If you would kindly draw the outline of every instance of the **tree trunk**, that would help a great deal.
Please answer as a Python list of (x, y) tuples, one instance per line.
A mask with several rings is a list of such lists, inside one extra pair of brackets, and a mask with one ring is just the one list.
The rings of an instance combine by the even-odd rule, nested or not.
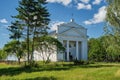
[[(29, 25), (28, 25), (28, 27), (27, 27), (27, 52), (28, 52), (28, 65), (30, 63), (29, 57), (30, 57), (30, 51), (29, 51)], [(28, 23), (29, 24), (29, 23)]]
[(32, 47), (31, 59), (32, 62), (33, 60), (33, 56), (35, 48), (34, 50), (34, 48), (35, 44), (34, 46), (35, 38), (34, 40), (35, 36), (36, 27), (35, 27), (33, 36)]
[(22, 63), (20, 62), (20, 58), (18, 58), (18, 64)]

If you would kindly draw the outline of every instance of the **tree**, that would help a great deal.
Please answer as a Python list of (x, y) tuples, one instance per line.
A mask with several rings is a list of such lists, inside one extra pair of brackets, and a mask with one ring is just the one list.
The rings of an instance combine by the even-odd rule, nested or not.
[(116, 39), (120, 40), (119, 35), (120, 37), (120, 4), (119, 6), (120, 2), (119, 0), (108, 0), (109, 5), (107, 7), (107, 13), (106, 17), (107, 25), (105, 26), (107, 26), (110, 33), (111, 34), (115, 36), (116, 37), (118, 37)]
[(109, 34), (105, 35), (102, 37), (102, 44), (104, 49), (106, 53), (106, 61), (111, 61), (109, 62), (113, 61), (111, 62), (115, 61), (119, 61), (120, 49), (120, 47), (116, 38), (115, 35)]
[(6, 59), (7, 55), (3, 49), (0, 49), (0, 61), (4, 61), (2, 60)]
[(108, 0), (108, 4), (109, 4), (107, 7), (107, 12), (106, 19), (107, 25), (105, 26), (107, 26), (110, 33), (109, 32), (110, 36), (112, 34), (118, 43), (117, 43), (120, 47), (120, 42), (117, 41), (120, 41), (120, 7), (119, 3), (120, 5), (120, 0)]
[(44, 5), (46, 4), (46, 0), (23, 0), (19, 1), (19, 7), (17, 9), (18, 13), (19, 14), (13, 17), (16, 18), (20, 20), (24, 21), (25, 27), (27, 27), (23, 29), (27, 29), (27, 38), (26, 36), (27, 40), (27, 47), (28, 59), (28, 63), (30, 63), (30, 38), (32, 38), (33, 40), (32, 47), (33, 45), (32, 49), (33, 48), (31, 56), (31, 60), (32, 58), (33, 52), (34, 50), (34, 37), (36, 37), (40, 35), (45, 31), (47, 31), (45, 30), (49, 28), (47, 26), (49, 22), (49, 13), (47, 11), (46, 7)]
[(24, 49), (23, 45), (18, 45), (20, 46), (17, 45), (19, 42), (15, 40), (13, 40), (11, 41), (6, 44), (5, 43), (4, 50), (8, 55), (13, 55), (17, 56), (18, 60), (19, 65), (20, 64), (20, 60), (24, 55)]
[(89, 48), (88, 52), (89, 60), (96, 61), (107, 61), (108, 62), (119, 61), (120, 50), (120, 46), (116, 43), (118, 43), (116, 40), (115, 36), (113, 35), (109, 35), (111, 34), (107, 35), (109, 34), (105, 35), (104, 35), (98, 38), (93, 38), (89, 39), (88, 44)]
[(88, 50), (88, 54), (89, 60), (96, 61), (104, 61), (105, 59), (105, 54), (106, 56), (105, 49), (103, 47), (102, 41), (103, 42), (101, 37), (99, 38), (95, 38), (97, 39), (93, 38), (89, 39), (88, 44), (89, 49)]
[(120, 10), (120, 6), (119, 3), (120, 5), (120, 0), (108, 0), (108, 4), (109, 4), (107, 7), (107, 12), (106, 21), (110, 23), (109, 24), (115, 27), (116, 28), (120, 28), (120, 12), (119, 14)]
[(21, 21), (17, 21), (16, 19), (16, 21), (11, 23), (11, 26), (8, 26), (8, 30), (11, 32), (10, 37), (10, 39), (14, 39), (18, 41), (19, 43), (21, 36), (22, 38), (23, 33), (22, 29), (23, 31), (23, 27), (20, 22)]
[(109, 43), (109, 45), (106, 49), (107, 53), (110, 53), (108, 54), (110, 58), (111, 55), (111, 59), (114, 60), (115, 60), (116, 55), (118, 59), (120, 55), (119, 48), (120, 50), (120, 7), (119, 3), (120, 5), (120, 0), (108, 0), (107, 13), (106, 18), (107, 26), (106, 24), (107, 29), (107, 33), (108, 32), (110, 33), (105, 34), (109, 36), (109, 40), (107, 40), (107, 43)]
[[(14, 40), (4, 46), (8, 48), (6, 49), (10, 49), (10, 52), (14, 54), (15, 52), (17, 57), (18, 57), (18, 61), (20, 65), (20, 58), (22, 57), (23, 53), (22, 48), (21, 50), (22, 46), (20, 39), (22, 38), (23, 32), (22, 34), (23, 30), (23, 25), (22, 27), (21, 22), (16, 20), (16, 21), (11, 23), (11, 26), (8, 26), (8, 30), (12, 33), (10, 35), (10, 39), (13, 39)], [(10, 48), (11, 45), (15, 47), (11, 47)], [(14, 50), (13, 48), (14, 48), (16, 49)], [(12, 48), (13, 50), (11, 50)]]
[[(52, 54), (56, 51), (58, 54), (58, 52), (62, 52), (62, 54), (65, 50), (65, 49), (61, 43), (62, 42), (60, 42), (56, 39), (52, 37), (48, 36), (42, 36), (36, 40), (38, 40), (38, 43), (36, 45), (38, 46), (36, 48), (39, 53), (40, 53), (40, 57), (42, 57), (44, 62), (49, 62), (50, 59), (49, 59)], [(45, 60), (45, 58), (46, 58), (46, 59)]]

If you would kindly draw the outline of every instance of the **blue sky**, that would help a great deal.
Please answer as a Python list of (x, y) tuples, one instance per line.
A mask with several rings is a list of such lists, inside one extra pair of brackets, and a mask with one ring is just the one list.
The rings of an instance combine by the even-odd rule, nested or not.
[[(75, 22), (87, 28), (88, 32), (87, 35), (88, 33), (89, 38), (95, 37), (94, 38), (101, 36), (102, 34), (103, 36), (103, 30), (105, 14), (106, 14), (105, 7), (106, 9), (106, 4), (105, 0), (47, 0), (48, 4), (46, 5), (50, 14), (51, 14), (50, 19), (51, 19), (50, 26), (52, 26), (52, 30), (55, 30), (56, 25), (66, 22), (69, 22), (72, 17), (72, 13), (73, 15), (74, 20), (75, 18)], [(17, 14), (17, 12), (15, 8), (18, 7), (18, 1), (20, 0), (1, 0), (0, 3), (0, 11), (1, 9), (0, 16), (0, 48), (2, 48), (9, 40), (9, 31), (6, 29), (9, 24), (10, 26), (11, 21), (13, 21), (15, 20), (10, 17), (13, 16)]]

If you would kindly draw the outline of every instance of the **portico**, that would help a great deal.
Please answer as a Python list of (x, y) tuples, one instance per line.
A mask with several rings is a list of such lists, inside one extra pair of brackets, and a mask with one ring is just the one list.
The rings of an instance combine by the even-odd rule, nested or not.
[[(70, 56), (72, 56), (72, 60), (76, 60), (75, 59), (79, 60), (83, 60), (84, 58), (83, 57), (85, 56), (81, 54), (86, 52), (88, 51), (84, 51), (84, 46), (81, 46), (85, 44), (84, 43), (83, 41), (73, 40), (63, 40), (63, 44), (66, 50), (63, 56), (63, 59), (66, 61), (71, 61)], [(87, 45), (86, 44), (86, 46), (87, 46)], [(86, 59), (87, 61), (87, 58)]]
[[(72, 60), (76, 59), (79, 60), (81, 55), (80, 52), (81, 54), (81, 44), (80, 46), (81, 42), (82, 41), (76, 41), (64, 40), (64, 44), (68, 45), (63, 47), (67, 48), (66, 49), (65, 55), (64, 58), (65, 61), (70, 61), (70, 56), (72, 56)], [(66, 58), (66, 56), (67, 56), (67, 57)]]

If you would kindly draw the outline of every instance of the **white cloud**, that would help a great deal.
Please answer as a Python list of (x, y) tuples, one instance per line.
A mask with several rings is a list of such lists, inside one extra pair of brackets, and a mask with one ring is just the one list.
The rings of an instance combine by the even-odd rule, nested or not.
[(106, 6), (102, 6), (104, 7), (99, 8), (98, 13), (94, 14), (94, 17), (91, 19), (85, 21), (83, 22), (87, 25), (90, 24), (94, 24), (103, 22), (105, 19), (107, 11), (106, 10)]
[(79, 0), (84, 3), (89, 3), (90, 0)]
[(65, 22), (57, 22), (59, 21), (51, 23), (50, 27), (51, 25), (51, 29), (50, 30), (52, 31), (57, 30), (57, 26), (64, 23)]
[(91, 24), (93, 23), (90, 21), (84, 21), (84, 22), (86, 25)]
[(0, 23), (8, 23), (8, 21), (4, 18), (5, 19), (0, 19)]
[(92, 8), (90, 4), (88, 4), (78, 3), (77, 8), (78, 10), (83, 9), (91, 10), (90, 9)]
[(92, 4), (96, 5), (95, 4), (97, 5), (100, 4), (102, 0), (94, 0)]
[(47, 0), (47, 2), (53, 3), (57, 2), (55, 3), (61, 3), (66, 6), (72, 2), (72, 0)]

